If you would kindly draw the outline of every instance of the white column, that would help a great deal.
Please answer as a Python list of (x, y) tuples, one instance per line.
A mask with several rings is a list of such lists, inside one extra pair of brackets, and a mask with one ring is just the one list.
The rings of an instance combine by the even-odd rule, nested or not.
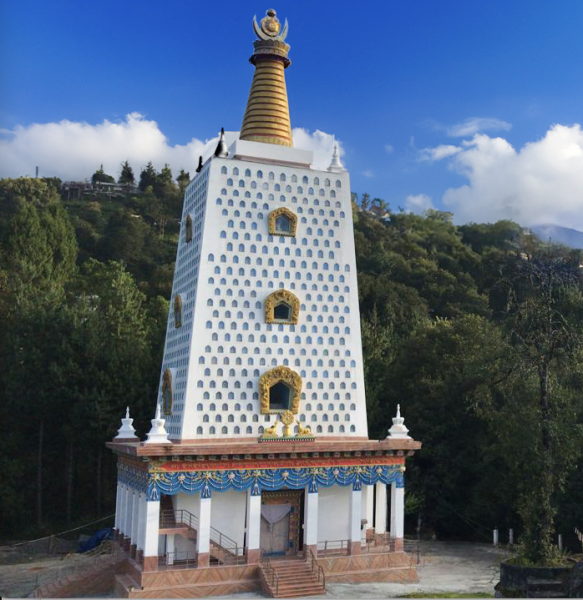
[(116, 497), (115, 522), (114, 527), (119, 533), (120, 527), (120, 512), (121, 494), (121, 490), (122, 484), (118, 480), (117, 484)]
[(144, 553), (144, 558), (153, 557), (158, 557), (159, 531), (160, 507), (160, 502), (158, 501), (146, 501), (145, 518)]
[(199, 511), (199, 526), (197, 534), (197, 550), (199, 554), (205, 554), (210, 552), (210, 537), (211, 515), (211, 497), (206, 498), (200, 498)]
[(370, 485), (366, 486), (365, 493), (366, 491), (365, 498), (366, 500), (364, 510), (364, 517), (367, 522), (365, 526), (367, 530), (373, 527), (374, 501), (374, 485)]
[(175, 534), (166, 534), (166, 553), (167, 555), (166, 560), (168, 565), (172, 565), (174, 563), (175, 555)]
[(125, 535), (126, 538), (131, 538), (132, 530), (132, 516), (133, 505), (134, 489), (128, 486), (127, 491), (126, 508), (125, 512), (126, 516), (125, 525), (126, 530)]
[(353, 544), (356, 543), (361, 544), (361, 529), (362, 507), (362, 489), (355, 490), (353, 489), (351, 493), (350, 502), (350, 513), (349, 517), (350, 521), (350, 540)]
[(127, 530), (126, 524), (127, 518), (127, 510), (128, 490), (128, 486), (125, 484), (121, 484), (121, 492), (119, 512), (120, 512), (119, 521), (121, 535), (122, 534), (125, 538)]
[(404, 538), (404, 486), (398, 486), (398, 481), (393, 481), (391, 485), (391, 538)]
[(247, 507), (247, 533), (246, 542), (248, 550), (255, 550), (260, 548), (261, 509), (261, 495), (251, 495), (251, 490), (248, 490)]
[(132, 505), (132, 516), (131, 539), (131, 544), (137, 546), (139, 531), (139, 505), (140, 493), (135, 489), (132, 496), (133, 500)]
[(382, 534), (386, 533), (387, 517), (387, 485), (379, 481), (375, 486), (376, 490), (375, 513), (375, 533)]
[(145, 537), (146, 529), (146, 496), (145, 492), (140, 492), (139, 497), (138, 527), (137, 548), (139, 550), (144, 550)]
[(313, 546), (313, 550), (317, 550), (318, 536), (318, 492), (309, 492), (307, 487), (305, 490), (304, 511), (304, 546)]

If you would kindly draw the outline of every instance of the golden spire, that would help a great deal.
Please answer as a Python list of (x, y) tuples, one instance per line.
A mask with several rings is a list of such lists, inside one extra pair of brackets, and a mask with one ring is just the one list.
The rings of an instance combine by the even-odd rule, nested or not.
[(284, 71), (291, 63), (287, 56), (290, 46), (284, 42), (288, 28), (287, 19), (281, 32), (281, 24), (277, 18), (275, 10), (269, 8), (259, 27), (255, 17), (253, 23), (254, 30), (259, 39), (254, 42), (255, 51), (249, 61), (256, 67), (241, 130), (240, 139), (293, 147), (289, 110)]

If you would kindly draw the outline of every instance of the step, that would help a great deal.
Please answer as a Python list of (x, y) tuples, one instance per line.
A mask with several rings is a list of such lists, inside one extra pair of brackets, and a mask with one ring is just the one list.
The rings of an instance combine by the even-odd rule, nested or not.
[(296, 581), (300, 578), (303, 582), (307, 579), (317, 581), (318, 577), (315, 573), (305, 573), (302, 577), (298, 577), (297, 573), (291, 573), (288, 575), (283, 575), (280, 573), (276, 573), (277, 577), (280, 581), (284, 580), (287, 581)]
[(130, 593), (130, 588), (134, 588), (136, 590), (141, 590), (141, 586), (137, 583), (134, 580), (129, 574), (116, 574), (114, 580), (119, 582), (124, 589), (125, 589), (128, 594)]
[(284, 593), (278, 592), (276, 598), (302, 598), (305, 596), (323, 596), (327, 593), (322, 590), (317, 590), (319, 591), (297, 592)]
[(277, 593), (270, 589), (271, 593), (276, 597), (298, 597), (310, 595), (322, 595), (326, 593), (323, 587), (305, 587), (294, 589), (284, 589), (279, 587)]

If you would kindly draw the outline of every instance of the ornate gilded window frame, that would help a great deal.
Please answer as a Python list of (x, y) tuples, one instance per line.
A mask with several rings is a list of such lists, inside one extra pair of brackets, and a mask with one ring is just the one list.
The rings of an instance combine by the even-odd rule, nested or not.
[(175, 328), (180, 328), (182, 325), (182, 302), (180, 294), (176, 294), (174, 300), (173, 308), (174, 316), (174, 322)]
[(266, 372), (261, 376), (259, 381), (260, 393), (260, 410), (261, 414), (273, 414), (286, 412), (289, 409), (271, 410), (269, 402), (269, 392), (271, 387), (277, 383), (282, 382), (290, 386), (293, 391), (291, 406), (288, 411), (298, 415), (302, 388), (302, 379), (299, 374), (285, 366), (278, 366)]
[[(281, 289), (274, 292), (267, 297), (264, 302), (265, 310), (265, 321), (269, 324), (291, 324), (295, 325), (298, 323), (300, 307), (300, 300), (291, 292), (285, 289)], [(274, 310), (281, 302), (289, 305), (291, 309), (291, 316), (290, 320), (284, 320), (276, 319), (274, 315)]]
[(163, 411), (164, 415), (172, 415), (172, 403), (173, 399), (172, 386), (172, 375), (171, 370), (167, 368), (164, 372), (163, 376), (162, 391), (162, 403)]
[[(269, 235), (274, 236), (278, 236), (295, 237), (297, 232), (297, 216), (292, 211), (285, 207), (281, 207), (274, 210), (269, 214), (268, 225)], [(289, 232), (276, 231), (276, 219), (282, 215), (289, 217), (291, 226)]]

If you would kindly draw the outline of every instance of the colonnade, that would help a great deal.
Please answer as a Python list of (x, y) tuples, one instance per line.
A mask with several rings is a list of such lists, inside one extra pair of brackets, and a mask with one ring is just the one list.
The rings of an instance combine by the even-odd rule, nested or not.
[[(144, 571), (153, 571), (158, 569), (160, 513), (160, 500), (147, 500), (146, 492), (118, 481), (116, 501), (115, 532), (120, 542), (138, 562), (143, 562)], [(247, 530), (245, 552), (248, 564), (258, 563), (260, 559), (261, 495), (248, 490), (246, 522)], [(198, 567), (209, 567), (211, 544), (211, 497), (198, 496), (198, 523), (196, 543)], [(317, 555), (318, 551), (318, 539), (319, 497), (317, 489), (306, 488), (304, 496), (304, 512), (303, 545)], [(389, 533), (394, 542), (394, 550), (403, 550), (404, 524), (404, 486), (402, 478), (390, 484), (391, 506)], [(349, 554), (359, 554), (361, 550), (362, 488), (351, 489), (349, 503)], [(381, 482), (375, 484), (374, 529), (378, 538), (383, 540), (387, 531), (387, 485)], [(174, 535), (168, 535), (169, 543), (166, 548), (171, 562), (174, 545)], [(372, 498), (372, 485), (366, 498)]]

